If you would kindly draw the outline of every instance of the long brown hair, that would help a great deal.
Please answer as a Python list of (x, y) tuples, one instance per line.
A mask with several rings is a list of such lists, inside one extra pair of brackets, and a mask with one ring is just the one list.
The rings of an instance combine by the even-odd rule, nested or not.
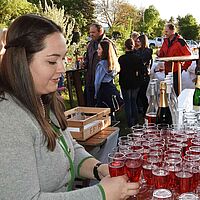
[(144, 49), (149, 47), (148, 38), (147, 36), (143, 34), (144, 35), (141, 35), (137, 38), (140, 40), (141, 44), (141, 48)]
[[(6, 40), (6, 51), (4, 55), (2, 60), (2, 64), (0, 70), (0, 91), (1, 99), (3, 99), (6, 92), (18, 99), (35, 117), (40, 125), (42, 129), (44, 136), (44, 142), (47, 142), (47, 148), (52, 151), (53, 151), (56, 145), (56, 140), (57, 136), (52, 129), (51, 125), (48, 122), (48, 116), (43, 117), (43, 113), (41, 109), (41, 104), (35, 90), (34, 85), (33, 78), (31, 74), (29, 66), (35, 53), (39, 52), (45, 48), (44, 43), (45, 38), (50, 35), (56, 32), (62, 33), (61, 28), (52, 21), (43, 17), (36, 15), (28, 14), (19, 17), (12, 23), (8, 30)], [(49, 94), (43, 95), (41, 97), (44, 104), (47, 116), (49, 108), (53, 111), (59, 123), (62, 130), (66, 129), (67, 125), (64, 114), (64, 106), (60, 100), (56, 92), (54, 92)]]
[(119, 65), (116, 53), (115, 52), (113, 45), (110, 41), (106, 40), (102, 40), (100, 43), (100, 47), (101, 46), (103, 50), (101, 58), (101, 60), (108, 60), (108, 68), (109, 72), (111, 70), (116, 70), (118, 72), (120, 68)]
[(135, 44), (134, 40), (131, 38), (130, 38), (126, 40), (125, 43), (125, 48), (130, 51), (133, 51)]

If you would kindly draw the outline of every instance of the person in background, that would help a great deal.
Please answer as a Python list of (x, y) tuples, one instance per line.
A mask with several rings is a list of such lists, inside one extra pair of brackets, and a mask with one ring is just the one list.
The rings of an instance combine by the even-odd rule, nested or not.
[(125, 104), (125, 110), (128, 126), (129, 128), (135, 125), (139, 122), (138, 115), (137, 98), (140, 87), (142, 83), (144, 66), (142, 61), (140, 57), (134, 53), (133, 54), (134, 46), (134, 40), (132, 39), (127, 39), (125, 42), (125, 54), (119, 57), (118, 61), (119, 61), (120, 66), (119, 79), (119, 83), (121, 88), (122, 94)]
[[(171, 23), (167, 23), (165, 26), (165, 34), (166, 38), (164, 38), (164, 41), (161, 48), (157, 53), (157, 56), (160, 57), (165, 57), (182, 56), (186, 56), (191, 55), (191, 52), (185, 40), (177, 33), (176, 32), (175, 25)], [(176, 93), (177, 97), (178, 95), (178, 65), (175, 61), (174, 66), (172, 70), (172, 62), (165, 62), (165, 74), (167, 74), (173, 70), (173, 79), (174, 89)], [(188, 62), (182, 62), (181, 65), (182, 70), (187, 70), (187, 69), (191, 64), (193, 62), (189, 61), (186, 61)]]
[(95, 93), (94, 98), (98, 100), (97, 101), (96, 107), (107, 107), (111, 108), (111, 113), (113, 113), (118, 109), (123, 105), (123, 99), (121, 98), (119, 93), (113, 81), (114, 77), (116, 76), (119, 71), (119, 65), (117, 57), (115, 51), (111, 42), (106, 40), (104, 40), (99, 43), (97, 52), (100, 60), (97, 65), (95, 77)]
[(7, 28), (4, 28), (0, 30), (0, 64), (2, 59), (4, 52), (5, 54), (5, 47), (4, 49), (6, 42), (6, 40)]
[(149, 48), (148, 41), (148, 39), (146, 35), (141, 35), (137, 38), (136, 43), (137, 43), (139, 48), (134, 52), (141, 58), (144, 65), (145, 66), (144, 71), (144, 76), (143, 83), (140, 88), (138, 95), (137, 103), (139, 111), (144, 116), (145, 116), (147, 108), (148, 108), (148, 99), (146, 95), (146, 93), (150, 79), (150, 70), (152, 62), (152, 54), (153, 52), (151, 48)]
[[(86, 152), (84, 148), (75, 141), (67, 130), (67, 123), (64, 114), (64, 105), (61, 101), (60, 96), (56, 91), (58, 86), (59, 79), (65, 71), (65, 67), (66, 41), (62, 32), (61, 28), (52, 21), (38, 15), (27, 14), (19, 17), (12, 23), (8, 30), (5, 49), (0, 70), (0, 150), (1, 154), (0, 159), (0, 183), (1, 199), (30, 200), (75, 200), (79, 199), (86, 200), (116, 200), (127, 199), (129, 196), (137, 193), (139, 185), (136, 183), (129, 183), (126, 175), (112, 178), (108, 177), (108, 164), (102, 164), (88, 153)], [(72, 191), (73, 179), (78, 176), (79, 177), (101, 180), (99, 184), (94, 186)], [(31, 27), (26, 25), (31, 23)]]
[(63, 73), (59, 79), (58, 86), (57, 90), (60, 95), (61, 95), (62, 91), (66, 90), (65, 89), (65, 77)]
[(88, 106), (92, 107), (96, 105), (96, 102), (94, 98), (95, 90), (94, 84), (96, 69), (97, 64), (99, 60), (98, 57), (97, 53), (98, 45), (102, 40), (109, 40), (111, 43), (110, 39), (106, 37), (104, 29), (101, 24), (96, 23), (92, 23), (89, 30), (91, 40), (89, 44), (88, 45), (86, 54), (83, 67), (86, 69), (87, 69), (86, 75), (86, 79), (85, 92), (84, 90), (85, 96), (86, 106)]
[(138, 43), (136, 42), (138, 37), (141, 35), (137, 32), (135, 31), (133, 31), (131, 35), (131, 37), (134, 41), (135, 45), (134, 44), (134, 48), (136, 51), (139, 47)]

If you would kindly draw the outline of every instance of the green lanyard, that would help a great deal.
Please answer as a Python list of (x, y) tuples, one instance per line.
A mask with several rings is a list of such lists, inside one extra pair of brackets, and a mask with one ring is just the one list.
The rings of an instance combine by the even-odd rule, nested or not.
[(64, 137), (60, 132), (60, 128), (57, 126), (52, 122), (51, 121), (51, 125), (54, 131), (59, 134), (58, 142), (63, 150), (69, 161), (70, 165), (70, 169), (71, 179), (68, 184), (67, 191), (71, 191), (72, 189), (73, 183), (75, 179), (75, 171), (74, 167), (73, 162), (70, 155), (70, 149), (68, 147)]

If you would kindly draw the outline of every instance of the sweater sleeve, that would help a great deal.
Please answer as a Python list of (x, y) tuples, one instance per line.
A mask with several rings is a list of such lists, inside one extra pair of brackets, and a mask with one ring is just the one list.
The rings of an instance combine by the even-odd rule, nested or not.
[[(72, 137), (70, 133), (68, 133), (68, 136), (71, 137), (72, 143), (73, 143), (74, 151), (74, 159), (75, 175), (76, 177), (80, 177), (79, 172), (81, 165), (83, 162), (84, 161), (89, 158), (93, 158), (93, 156), (87, 152), (83, 146), (77, 143), (78, 142), (74, 139)], [(83, 178), (85, 178), (84, 176)]]
[(97, 66), (95, 77), (95, 84), (94, 82), (95, 86), (95, 98), (97, 98), (97, 95), (101, 85), (101, 83), (106, 73), (106, 69), (105, 68), (106, 66), (100, 61)]
[[(40, 130), (31, 121), (27, 116), (23, 116), (23, 113), (19, 110), (14, 110), (12, 106), (11, 110), (6, 107), (0, 105), (0, 114), (2, 118), (0, 121), (0, 128), (2, 131), (0, 135), (0, 183), (1, 199), (11, 199), (20, 200), (24, 199), (29, 200), (75, 200), (79, 199), (86, 200), (103, 200), (104, 198), (101, 187), (94, 186), (74, 191), (66, 192), (57, 192), (49, 187), (47, 191), (41, 188), (40, 181), (38, 173), (37, 161), (35, 151), (36, 153), (35, 140), (34, 135), (39, 134)], [(80, 160), (86, 156), (88, 156), (87, 152), (82, 153), (83, 149), (77, 144), (75, 144), (75, 148), (76, 156), (80, 153), (79, 157), (76, 159)], [(50, 185), (49, 180), (47, 180), (45, 184)], [(46, 151), (46, 153), (52, 154), (53, 152)], [(44, 160), (41, 156), (39, 160)], [(42, 146), (43, 141), (41, 141)], [(59, 167), (59, 162), (57, 164)]]
[[(31, 199), (29, 200), (75, 200), (79, 199), (84, 200), (105, 200), (105, 195), (103, 190), (102, 192), (102, 188), (98, 187), (98, 185), (93, 186), (89, 187), (88, 187), (69, 192), (51, 193), (43, 193), (37, 194), (38, 195), (33, 198), (26, 199), (28, 198), (24, 198), (27, 200)], [(14, 198), (16, 199), (14, 200), (18, 200), (18, 199)], [(22, 200), (20, 198), (19, 200)]]

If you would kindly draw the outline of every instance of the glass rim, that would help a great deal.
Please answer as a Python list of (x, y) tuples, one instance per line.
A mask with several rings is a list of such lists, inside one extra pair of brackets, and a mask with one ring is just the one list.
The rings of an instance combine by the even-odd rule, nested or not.
[[(130, 159), (140, 159), (142, 156), (142, 154), (138, 152), (133, 152), (135, 151), (131, 152), (125, 154), (125, 158)], [(136, 155), (136, 157), (131, 157), (131, 155)]]
[[(186, 197), (192, 198), (190, 197), (195, 197), (196, 200), (200, 199), (198, 197), (197, 195), (196, 197), (196, 194), (192, 192), (186, 192), (188, 193), (183, 193), (179, 196), (178, 200), (185, 200), (183, 199), (180, 198), (185, 198), (185, 197), (188, 198)], [(186, 200), (188, 199), (184, 199)]]
[(172, 197), (172, 194), (170, 190), (166, 189), (156, 189), (155, 191), (154, 189), (153, 196), (153, 197), (160, 198), (168, 198)]
[[(111, 158), (120, 159), (125, 158), (125, 154), (121, 152), (110, 152), (112, 153), (108, 153), (108, 157)], [(115, 155), (121, 155), (121, 157), (115, 157)]]

